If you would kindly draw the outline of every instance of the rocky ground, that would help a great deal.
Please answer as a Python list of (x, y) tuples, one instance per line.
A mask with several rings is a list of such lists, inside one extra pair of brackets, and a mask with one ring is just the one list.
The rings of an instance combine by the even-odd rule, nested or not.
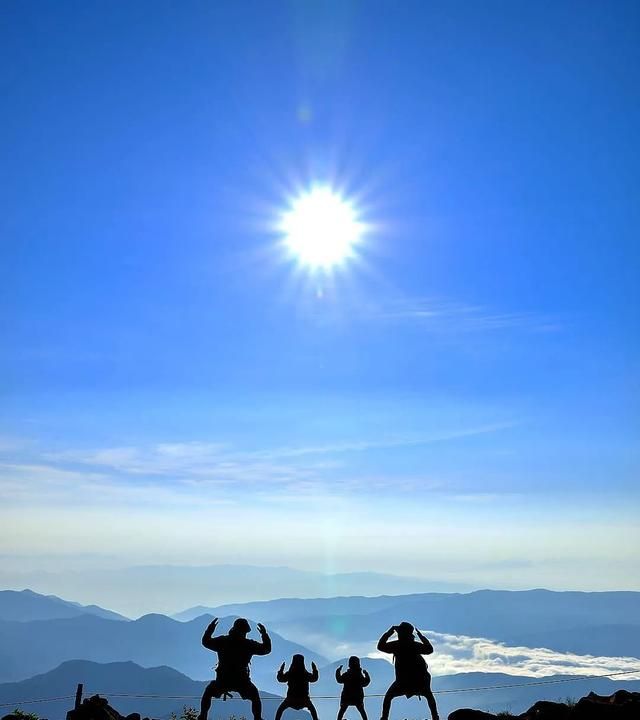
[(609, 696), (602, 696), (592, 693), (571, 704), (560, 703), (545, 701), (539, 701), (521, 715), (513, 715), (506, 713), (494, 714), (472, 709), (457, 709), (449, 715), (449, 720), (507, 720), (511, 718), (519, 720), (640, 720), (640, 693), (620, 690)]
[[(456, 710), (449, 715), (448, 720), (627, 720), (640, 720), (640, 693), (620, 690), (609, 696), (603, 696), (592, 693), (571, 704), (543, 701), (539, 701), (521, 715), (512, 715), (508, 713), (493, 714), (478, 710), (466, 708)], [(66, 720), (150, 720), (135, 713), (123, 716), (110, 706), (107, 699), (95, 695), (84, 700), (79, 709), (68, 711)], [(8, 714), (1, 720), (26, 720), (24, 715)]]

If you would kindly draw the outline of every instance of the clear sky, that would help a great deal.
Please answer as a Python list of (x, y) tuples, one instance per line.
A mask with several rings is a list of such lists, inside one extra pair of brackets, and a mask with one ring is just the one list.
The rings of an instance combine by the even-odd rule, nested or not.
[[(640, 8), (636, 2), (200, 2), (28, 2), (5, 0), (1, 22), (0, 367), (0, 552), (13, 568), (66, 568), (85, 560), (123, 564), (249, 562), (318, 570), (374, 570), (493, 586), (639, 590), (639, 246)], [(284, 253), (276, 221), (293, 196), (315, 183), (327, 184), (351, 199), (367, 229), (357, 256), (334, 272), (308, 273)]]

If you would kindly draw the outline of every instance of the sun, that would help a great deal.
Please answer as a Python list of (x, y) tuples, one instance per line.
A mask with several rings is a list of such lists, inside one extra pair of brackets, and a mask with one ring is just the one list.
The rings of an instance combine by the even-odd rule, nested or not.
[(300, 264), (312, 270), (329, 270), (340, 265), (353, 256), (356, 248), (362, 238), (363, 227), (352, 204), (327, 186), (316, 186), (293, 200), (287, 211), (283, 214), (280, 227), (283, 234), (285, 246)]

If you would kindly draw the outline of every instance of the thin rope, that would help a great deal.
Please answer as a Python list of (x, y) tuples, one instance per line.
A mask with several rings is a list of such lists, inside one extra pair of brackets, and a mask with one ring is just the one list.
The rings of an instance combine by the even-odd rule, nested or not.
[(18, 700), (4, 703), (0, 703), (0, 707), (8, 707), (12, 706), (14, 707), (25, 704), (30, 704), (50, 702), (66, 700), (75, 698), (75, 695), (67, 695), (69, 696), (64, 696), (49, 698), (44, 698), (24, 700)]

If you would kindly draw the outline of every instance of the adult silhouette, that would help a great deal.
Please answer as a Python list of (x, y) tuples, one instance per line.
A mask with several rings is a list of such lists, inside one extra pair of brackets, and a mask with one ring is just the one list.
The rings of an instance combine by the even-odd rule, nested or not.
[(349, 706), (355, 706), (363, 720), (368, 720), (364, 705), (364, 688), (370, 684), (370, 677), (368, 672), (361, 668), (360, 659), (356, 656), (350, 656), (348, 663), (348, 669), (343, 673), (341, 664), (336, 670), (335, 676), (338, 683), (343, 684), (343, 689), (341, 694), (339, 710), (337, 720), (342, 720), (346, 711)]
[(206, 720), (213, 698), (219, 698), (235, 691), (245, 700), (250, 700), (254, 720), (261, 720), (262, 706), (258, 691), (250, 678), (249, 664), (253, 655), (268, 655), (271, 651), (271, 641), (263, 624), (256, 624), (261, 637), (261, 643), (246, 637), (251, 629), (249, 622), (243, 618), (236, 618), (227, 635), (213, 636), (219, 619), (214, 618), (205, 631), (202, 638), (202, 645), (218, 654), (218, 663), (216, 667), (216, 678), (206, 686), (202, 697), (199, 720)]
[(304, 656), (300, 654), (294, 654), (289, 668), (286, 672), (284, 661), (277, 672), (277, 680), (282, 683), (287, 683), (287, 695), (276, 711), (275, 720), (281, 720), (284, 710), (290, 708), (297, 710), (306, 709), (310, 712), (313, 720), (318, 720), (317, 711), (310, 698), (309, 684), (317, 681), (319, 677), (318, 669), (314, 662), (311, 663), (312, 671), (306, 670)]
[[(419, 640), (414, 640), (414, 626), (407, 622), (401, 622), (398, 626), (393, 626), (382, 635), (377, 644), (377, 649), (382, 652), (394, 654), (395, 679), (384, 696), (381, 720), (388, 720), (392, 699), (404, 695), (408, 698), (415, 695), (426, 697), (433, 720), (438, 720), (438, 714), (436, 702), (431, 689), (431, 677), (428, 671), (426, 662), (422, 656), (433, 653), (433, 646), (429, 641), (419, 630), (415, 630)], [(397, 636), (397, 640), (389, 641), (394, 632)]]

